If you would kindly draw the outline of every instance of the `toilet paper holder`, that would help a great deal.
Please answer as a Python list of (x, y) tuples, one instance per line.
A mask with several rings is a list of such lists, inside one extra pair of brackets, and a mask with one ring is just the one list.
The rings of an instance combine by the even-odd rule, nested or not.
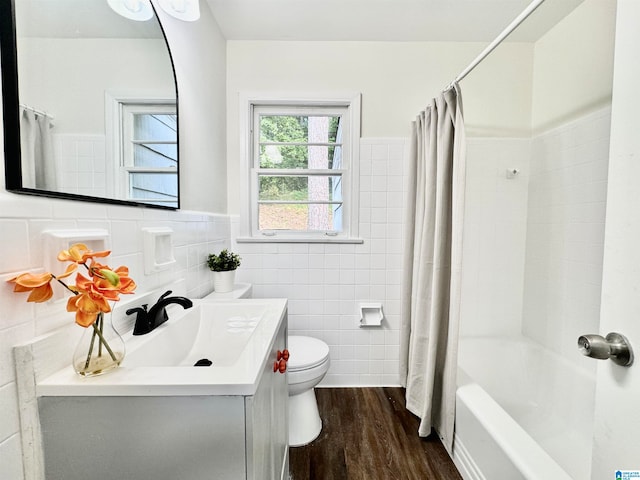
[(369, 303), (365, 304), (360, 304), (360, 327), (381, 326), (384, 316), (381, 303)]

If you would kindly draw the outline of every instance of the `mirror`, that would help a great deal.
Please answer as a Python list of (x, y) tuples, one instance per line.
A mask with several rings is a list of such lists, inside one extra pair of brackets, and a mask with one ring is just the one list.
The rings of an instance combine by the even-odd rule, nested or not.
[(6, 189), (13, 192), (89, 201), (174, 209), (179, 208), (177, 91), (172, 60), (162, 28), (154, 11), (149, 20), (137, 21), (128, 19), (111, 9), (107, 0), (14, 0), (0, 2), (0, 41), (4, 127)]

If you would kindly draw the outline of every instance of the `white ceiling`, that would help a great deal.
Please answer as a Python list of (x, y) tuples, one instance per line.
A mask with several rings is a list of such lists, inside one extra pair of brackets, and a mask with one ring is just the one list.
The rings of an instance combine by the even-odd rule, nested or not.
[[(314, 40), (337, 41), (491, 41), (527, 7), (531, 0), (201, 0), (209, 5), (225, 37), (232, 40)], [(547, 0), (508, 40), (535, 41), (584, 0)]]
[[(231, 40), (417, 41), (492, 41), (532, 0), (200, 0), (202, 9), (210, 8), (225, 37)], [(52, 37), (128, 37), (159, 38), (161, 34), (156, 22), (131, 22), (116, 14), (107, 5), (107, 0), (16, 0), (20, 35)], [(507, 40), (518, 41), (535, 41), (584, 0), (548, 0)]]

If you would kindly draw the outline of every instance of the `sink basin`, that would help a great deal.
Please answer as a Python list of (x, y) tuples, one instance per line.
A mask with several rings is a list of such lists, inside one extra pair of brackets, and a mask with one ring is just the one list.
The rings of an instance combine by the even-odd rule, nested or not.
[[(131, 331), (123, 336), (127, 352), (120, 368), (101, 376), (87, 378), (78, 376), (69, 366), (38, 382), (36, 387), (38, 396), (117, 396), (254, 395), (261, 372), (272, 359), (268, 356), (272, 349), (275, 335), (286, 316), (287, 299), (239, 299), (235, 300), (201, 299), (194, 301), (194, 307), (185, 310), (175, 304), (166, 308), (170, 319), (147, 335), (133, 336)], [(196, 362), (207, 366), (195, 366)]]
[(249, 343), (250, 338), (268, 311), (268, 304), (258, 303), (244, 303), (200, 302), (180, 315), (179, 310), (170, 312), (170, 320), (148, 334), (139, 336), (130, 336), (125, 340), (129, 350), (121, 366), (127, 367), (158, 366), (176, 366), (193, 367), (196, 362), (206, 359), (212, 362), (211, 366), (231, 366), (236, 362)]

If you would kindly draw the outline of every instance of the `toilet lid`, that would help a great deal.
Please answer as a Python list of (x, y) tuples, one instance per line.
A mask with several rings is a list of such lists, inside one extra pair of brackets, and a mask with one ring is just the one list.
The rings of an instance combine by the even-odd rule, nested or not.
[(329, 355), (329, 348), (326, 343), (316, 338), (301, 336), (288, 336), (288, 348), (290, 356), (287, 362), (287, 368), (291, 371), (302, 370), (312, 368), (325, 362)]

